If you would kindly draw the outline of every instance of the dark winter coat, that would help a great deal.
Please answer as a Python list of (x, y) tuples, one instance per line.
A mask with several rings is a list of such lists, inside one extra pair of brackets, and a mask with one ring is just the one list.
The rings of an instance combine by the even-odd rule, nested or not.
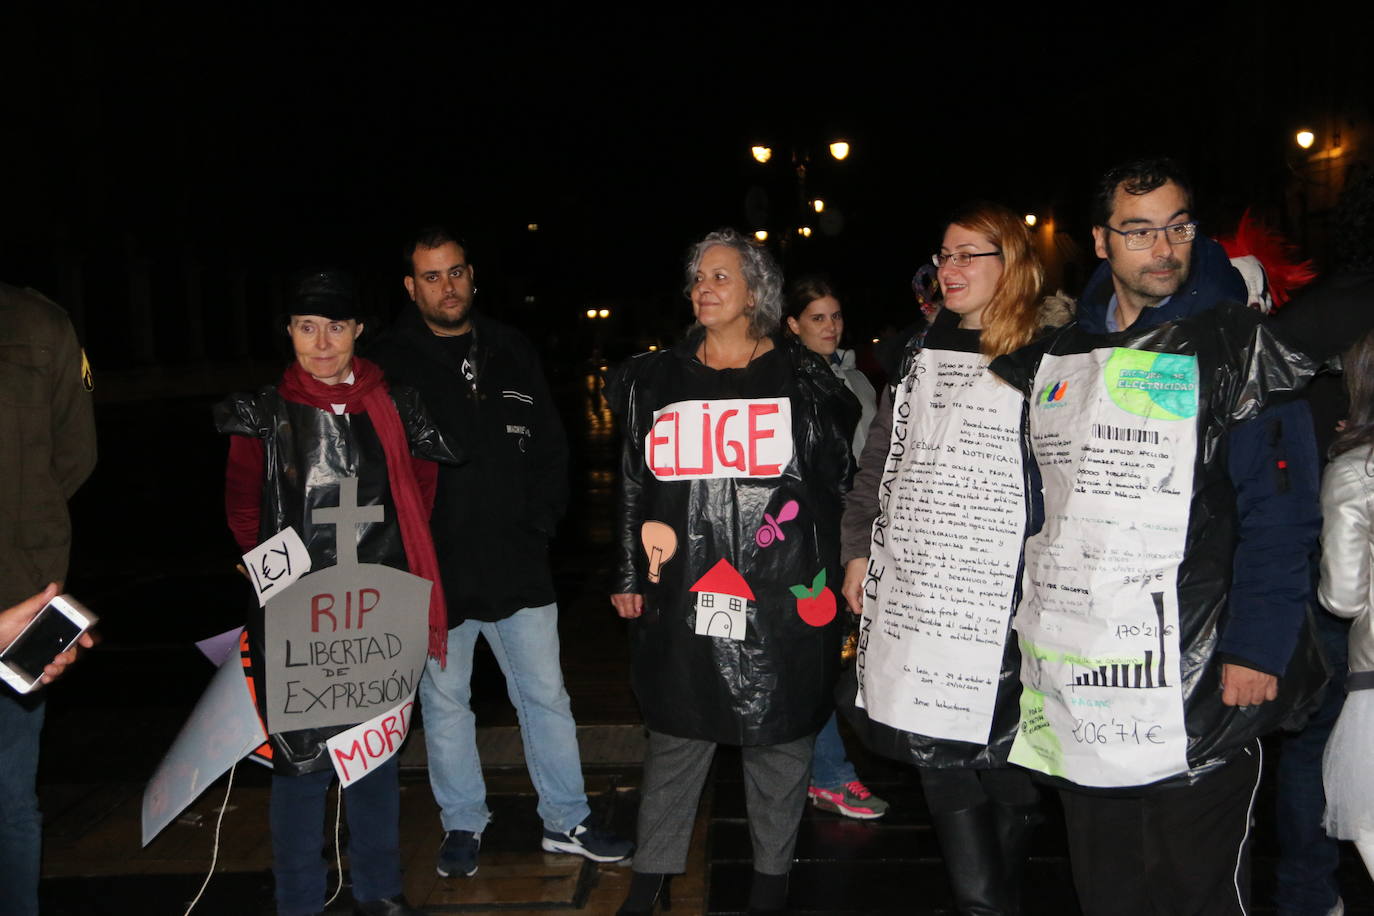
[(463, 451), (468, 460), (460, 467), (441, 467), (431, 525), (447, 601), (450, 628), (469, 619), (487, 621), (503, 620), (524, 608), (553, 604), (556, 598), (547, 555), (549, 541), (566, 508), (568, 493), (567, 447), (564, 432), (532, 343), (514, 328), (480, 315), (474, 315), (469, 359), (475, 375), (472, 383), (413, 307), (405, 309), (394, 328), (369, 355), (393, 382), (418, 390), (444, 439)]
[[(1229, 661), (1281, 676), (1296, 645), (1304, 613), (1312, 599), (1312, 564), (1321, 527), (1319, 484), (1320, 456), (1307, 403), (1279, 392), (1252, 419), (1229, 426), (1218, 454), (1226, 461), (1226, 476), (1235, 492), (1235, 544), (1226, 625), (1217, 650)], [(1223, 303), (1245, 304), (1248, 295), (1243, 280), (1217, 242), (1200, 235), (1192, 244), (1192, 268), (1183, 288), (1161, 307), (1144, 309), (1130, 331), (1139, 331), (1208, 311)], [(1106, 334), (1106, 317), (1113, 289), (1109, 263), (1100, 263), (1078, 304), (1078, 328), (1092, 334)], [(1288, 334), (1286, 343), (1298, 343), (1296, 335)]]
[[(611, 375), (607, 396), (622, 425), (622, 472), (617, 524), (619, 555), (612, 591), (643, 595), (644, 613), (631, 623), (633, 683), (648, 728), (675, 736), (741, 745), (777, 745), (816, 732), (833, 709), (832, 689), (838, 667), (841, 620), (835, 610), (843, 573), (838, 564), (838, 530), (842, 494), (852, 473), (851, 441), (860, 409), (856, 399), (820, 359), (794, 342), (781, 342), (743, 369), (713, 370), (695, 359), (700, 336), (692, 336), (677, 348), (635, 357)], [(775, 470), (758, 467), (764, 445), (739, 439), (746, 415), (761, 428), (783, 400), (790, 408), (790, 429), (769, 429), (760, 441), (772, 444), (791, 434), (791, 457)], [(697, 634), (697, 614), (710, 613), (705, 602), (734, 600), (748, 611), (744, 640)], [(675, 549), (653, 576), (644, 523), (661, 522), (671, 530)], [(752, 596), (718, 595), (702, 584), (740, 576)], [(751, 469), (745, 476), (719, 476), (728, 466)], [(712, 456), (699, 458), (694, 448), (704, 440)], [(751, 405), (720, 403), (737, 398)], [(795, 500), (795, 515), (783, 510)], [(723, 573), (725, 563), (740, 575)]]
[(89, 376), (84, 374), (83, 353), (66, 312), (37, 292), (0, 283), (0, 608), (7, 607), (41, 590), (48, 582), (65, 579), (71, 540), (67, 502), (92, 471), (96, 460), (96, 436)]

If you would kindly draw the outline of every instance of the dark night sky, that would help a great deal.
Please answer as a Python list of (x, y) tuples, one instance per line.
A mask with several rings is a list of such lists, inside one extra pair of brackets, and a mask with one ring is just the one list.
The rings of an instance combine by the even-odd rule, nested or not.
[[(717, 225), (746, 225), (744, 195), (756, 183), (786, 199), (786, 169), (761, 170), (748, 156), (751, 141), (821, 151), (832, 132), (855, 144), (848, 163), (813, 167), (813, 190), (843, 207), (845, 230), (811, 247), (818, 261), (869, 286), (900, 288), (935, 239), (942, 215), (962, 198), (987, 197), (1041, 212), (1052, 205), (1063, 227), (1086, 238), (1083, 213), (1094, 173), (1126, 152), (1169, 151), (1188, 161), (1201, 192), (1203, 216), (1224, 221), (1250, 201), (1277, 208), (1291, 132), (1313, 107), (1362, 104), (1369, 87), (1366, 50), (1330, 17), (1271, 3), (1034, 6), (1009, 15), (993, 5), (929, 6), (919, 15), (739, 11), (727, 6), (640, 7), (626, 13), (473, 11), (473, 4), (367, 15), (324, 4), (222, 7), (91, 4), (14, 5), (5, 14), (0, 162), (5, 178), (1, 269), (22, 273), (63, 238), (78, 249), (194, 247), (201, 258), (260, 258), (278, 265), (340, 259), (386, 273), (395, 239), (418, 220), (441, 218), (465, 227), (476, 262), (547, 275), (571, 297), (671, 295), (685, 244)], [(530, 220), (542, 225), (537, 242), (523, 232)]]

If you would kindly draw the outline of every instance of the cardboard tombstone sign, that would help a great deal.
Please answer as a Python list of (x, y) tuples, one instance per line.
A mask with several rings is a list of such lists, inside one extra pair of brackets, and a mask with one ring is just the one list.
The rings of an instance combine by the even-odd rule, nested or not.
[(336, 565), (310, 573), (267, 602), (266, 610), (264, 668), (268, 730), (273, 733), (358, 724), (405, 703), (417, 686), (427, 654), (430, 581), (395, 568), (357, 561), (357, 526), (383, 520), (383, 506), (357, 506), (357, 479), (341, 480), (339, 507), (312, 510), (311, 525), (337, 524)]

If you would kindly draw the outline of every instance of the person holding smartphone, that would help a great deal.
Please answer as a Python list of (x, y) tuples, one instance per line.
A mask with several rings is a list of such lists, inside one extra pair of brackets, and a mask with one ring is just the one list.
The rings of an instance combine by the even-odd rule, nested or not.
[[(44, 603), (33, 594), (66, 577), (71, 535), (66, 503), (95, 468), (96, 452), (91, 375), (75, 331), (64, 310), (35, 291), (0, 283), (0, 609), (0, 634), (7, 645)], [(0, 688), (0, 872), (5, 890), (0, 895), (0, 916), (37, 916), (37, 889), (40, 872), (41, 822), (35, 785), (43, 716), (43, 690), (22, 695)]]

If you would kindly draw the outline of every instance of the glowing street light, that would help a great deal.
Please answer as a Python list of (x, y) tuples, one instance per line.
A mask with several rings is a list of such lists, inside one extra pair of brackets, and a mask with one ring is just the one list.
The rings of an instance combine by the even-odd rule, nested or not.
[(811, 227), (803, 225), (797, 228), (798, 234), (805, 238), (811, 238), (813, 231)]
[(842, 161), (850, 154), (850, 145), (847, 141), (841, 140), (837, 140), (829, 144), (829, 150), (832, 156), (837, 160)]
[(1027, 213), (1024, 217), (1024, 221), (1028, 227), (1034, 227), (1038, 222), (1037, 216), (1033, 213)]
[(1309, 129), (1300, 129), (1295, 136), (1295, 140), (1298, 146), (1305, 150), (1310, 148), (1313, 144), (1315, 140), (1315, 134)]
[(527, 224), (527, 231), (533, 233), (539, 231), (539, 224), (535, 222), (531, 222)]
[(761, 164), (765, 164), (772, 158), (772, 148), (761, 145), (756, 145), (751, 148), (751, 152), (755, 160)]
[(823, 213), (826, 205), (824, 199), (815, 199), (812, 204), (815, 213)]
[(600, 308), (597, 313), (597, 317), (602, 319), (606, 319), (610, 317), (610, 310), (606, 308)]
[(595, 319), (597, 316), (597, 309), (587, 309), (585, 314), (588, 319)]
[(761, 229), (754, 231), (754, 238), (761, 243), (767, 241), (769, 234), (766, 230)]

